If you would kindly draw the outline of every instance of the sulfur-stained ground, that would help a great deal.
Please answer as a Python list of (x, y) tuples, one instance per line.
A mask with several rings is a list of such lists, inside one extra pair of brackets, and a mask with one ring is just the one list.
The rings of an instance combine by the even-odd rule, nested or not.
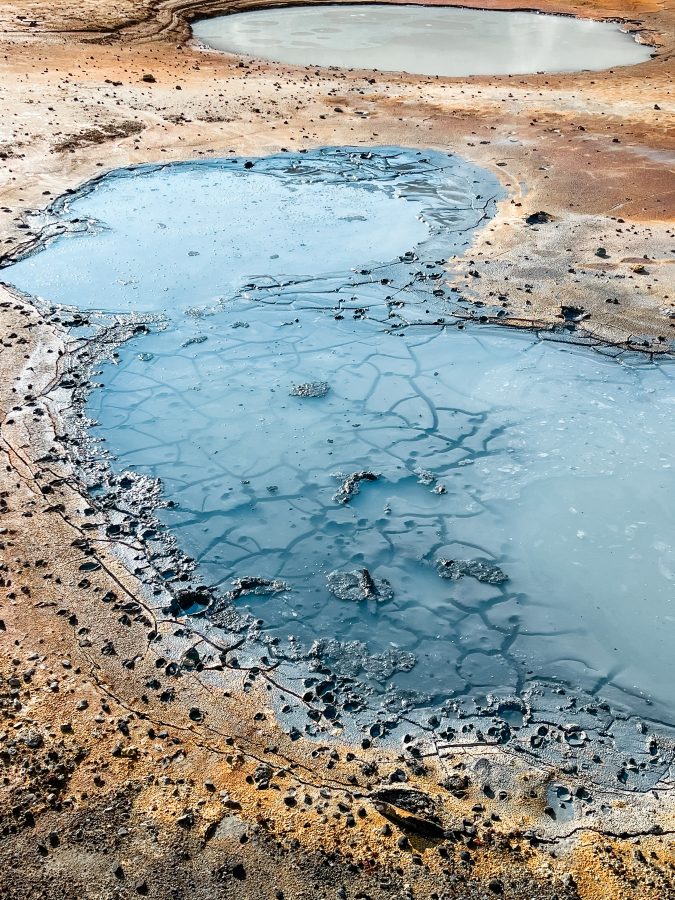
[[(140, 546), (113, 552), (95, 526), (101, 517), (83, 494), (71, 465), (63, 422), (73, 397), (60, 376), (78, 361), (72, 337), (23, 299), (0, 286), (0, 549), (0, 897), (6, 898), (351, 898), (617, 898), (659, 900), (675, 896), (672, 783), (644, 796), (607, 789), (593, 817), (567, 827), (544, 814), (550, 770), (496, 748), (472, 747), (420, 759), (402, 750), (292, 740), (275, 724), (269, 679), (219, 663), (221, 648), (209, 648), (218, 671), (174, 671), (181, 640), (175, 622), (158, 620), (132, 570), (144, 564)], [(16, 0), (0, 3), (0, 252), (9, 256), (36, 239), (29, 213), (102, 171), (134, 163), (237, 154), (255, 155), (332, 144), (397, 144), (453, 150), (497, 173), (509, 194), (466, 258), (449, 260), (449, 276), (476, 310), (504, 308), (516, 323), (559, 324), (562, 305), (584, 309), (583, 329), (602, 340), (664, 349), (675, 337), (673, 14), (666, 3), (541, 3), (546, 10), (627, 19), (659, 52), (650, 63), (613, 72), (462, 80), (294, 68), (231, 58), (190, 44), (187, 22), (200, 13), (246, 8), (251, 3)], [(526, 217), (541, 210), (547, 221), (527, 225)]]

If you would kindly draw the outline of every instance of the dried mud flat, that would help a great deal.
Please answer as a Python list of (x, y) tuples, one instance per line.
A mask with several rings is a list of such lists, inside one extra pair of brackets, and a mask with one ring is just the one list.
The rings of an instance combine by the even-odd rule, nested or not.
[[(674, 828), (672, 783), (665, 779), (648, 793), (635, 794), (617, 785), (598, 789), (584, 816), (566, 824), (547, 815), (547, 789), (558, 774), (529, 755), (478, 742), (460, 747), (392, 749), (292, 739), (274, 720), (270, 675), (234, 668), (226, 647), (201, 647), (199, 664), (184, 665), (190, 628), (159, 617), (144, 588), (148, 562), (141, 545), (102, 538), (103, 516), (81, 492), (64, 427), (76, 388), (82, 349), (64, 327), (2, 286), (0, 541), (3, 549), (0, 609), (0, 829), (0, 897), (402, 897), (666, 898), (675, 892), (672, 844)], [(186, 22), (193, 16), (254, 4), (63, 2), (0, 3), (0, 161), (0, 238), (5, 255), (36, 240), (29, 213), (102, 171), (129, 164), (344, 144), (396, 144), (452, 150), (497, 173), (509, 194), (466, 258), (451, 260), (451, 271), (471, 313), (491, 318), (504, 309), (515, 323), (560, 324), (563, 305), (581, 310), (580, 326), (597, 339), (660, 351), (674, 338), (673, 223), (672, 13), (659, 3), (542, 4), (542, 8), (582, 15), (621, 17), (660, 49), (650, 63), (609, 73), (460, 80), (309, 70), (232, 59), (191, 45)], [(572, 745), (563, 763), (566, 782), (585, 790)]]

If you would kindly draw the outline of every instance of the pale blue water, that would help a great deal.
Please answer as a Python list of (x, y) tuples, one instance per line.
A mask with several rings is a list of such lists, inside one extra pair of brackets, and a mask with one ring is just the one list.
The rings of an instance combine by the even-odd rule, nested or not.
[(196, 21), (192, 27), (196, 39), (218, 50), (302, 66), (323, 66), (405, 72), (431, 76), (462, 76), (597, 70), (647, 61), (654, 50), (622, 31), (618, 23), (526, 12), (416, 6), (324, 4), (318, 6), (259, 10)]
[[(168, 326), (121, 347), (119, 365), (106, 364), (88, 407), (115, 458), (114, 467), (158, 476), (175, 508), (160, 512), (185, 551), (200, 561), (199, 579), (230, 589), (234, 578), (256, 576), (283, 581), (288, 589), (233, 601), (259, 619), (268, 657), (293, 651), (365, 680), (377, 694), (391, 686), (420, 699), (520, 694), (534, 678), (562, 682), (641, 712), (648, 697), (651, 715), (673, 722), (675, 560), (672, 449), (675, 438), (675, 371), (670, 363), (612, 359), (591, 351), (502, 330), (444, 328), (434, 323), (448, 311), (438, 263), (465, 245), (501, 190), (491, 177), (450, 156), (386, 148), (369, 154), (340, 149), (257, 160), (251, 170), (235, 159), (113, 173), (69, 201), (61, 216), (89, 220), (88, 230), (63, 236), (5, 272), (11, 283), (51, 301), (111, 311), (166, 312)], [(329, 590), (331, 574), (365, 570), (393, 590), (359, 600), (340, 599)], [(439, 559), (482, 560), (509, 579), (441, 578), (436, 568)], [(347, 504), (334, 498), (344, 476), (361, 470), (376, 473)], [(296, 386), (321, 382), (324, 396), (306, 397)]]

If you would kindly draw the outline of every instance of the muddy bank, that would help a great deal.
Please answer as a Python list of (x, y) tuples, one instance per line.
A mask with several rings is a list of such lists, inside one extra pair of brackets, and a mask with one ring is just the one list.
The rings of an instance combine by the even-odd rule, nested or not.
[[(66, 347), (67, 336), (16, 298), (5, 294), (3, 309), (14, 326), (5, 344), (24, 360), (22, 376), (4, 395), (3, 454), (16, 473), (4, 501), (5, 600), (2, 611), (4, 632), (3, 765), (5, 770), (4, 871), (21, 866), (22, 880), (4, 884), (6, 896), (115, 896), (120, 890), (161, 897), (191, 892), (204, 897), (223, 881), (234, 896), (331, 895), (337, 871), (348, 895), (391, 896), (443, 896), (489, 896), (503, 889), (510, 896), (610, 896), (632, 878), (636, 896), (663, 896), (670, 888), (672, 810), (668, 780), (644, 794), (592, 785), (575, 764), (575, 751), (559, 771), (478, 740), (436, 746), (432, 754), (415, 742), (398, 753), (374, 746), (308, 742), (277, 728), (273, 707), (274, 680), (260, 671), (231, 667), (227, 646), (204, 645), (184, 622), (159, 614), (167, 598), (147, 594), (148, 563), (142, 543), (126, 538), (117, 548), (100, 535), (101, 513), (71, 476), (67, 436), (58, 433), (58, 423), (69, 410), (84, 348)], [(562, 782), (568, 792), (590, 800), (581, 819), (556, 816)], [(57, 381), (52, 359), (60, 360)]]
[[(61, 416), (71, 406), (73, 385), (62, 383), (74, 339), (63, 328), (3, 289), (2, 409), (3, 503), (2, 643), (3, 889), (7, 896), (211, 896), (216, 890), (241, 897), (423, 896), (655, 897), (672, 893), (672, 783), (636, 797), (621, 785), (593, 796), (597, 811), (572, 823), (551, 819), (549, 789), (561, 776), (482, 744), (424, 757), (373, 748), (320, 746), (292, 739), (276, 726), (266, 679), (226, 667), (216, 647), (201, 671), (175, 669), (186, 649), (184, 625), (158, 615), (140, 580), (148, 564), (141, 545), (131, 542), (124, 557), (99, 536), (100, 518), (72, 472)], [(668, 115), (673, 15), (641, 2), (629, 10), (595, 5), (598, 15), (634, 15), (662, 46), (656, 58), (642, 66), (603, 74), (458, 81), (308, 70), (249, 63), (192, 48), (177, 6), (85, 3), (0, 7), (2, 66), (0, 234), (7, 253), (36, 237), (28, 212), (103, 170), (129, 164), (336, 144), (389, 143), (447, 148), (495, 171), (510, 194), (467, 260), (452, 260), (449, 268), (472, 302), (501, 305), (515, 316), (559, 323), (563, 304), (591, 314), (582, 324), (598, 335), (666, 344), (672, 337), (672, 129)], [(573, 770), (562, 772), (568, 790), (589, 789)], [(423, 798), (380, 793), (392, 788), (422, 791)], [(527, 217), (542, 211), (548, 215), (528, 225)]]

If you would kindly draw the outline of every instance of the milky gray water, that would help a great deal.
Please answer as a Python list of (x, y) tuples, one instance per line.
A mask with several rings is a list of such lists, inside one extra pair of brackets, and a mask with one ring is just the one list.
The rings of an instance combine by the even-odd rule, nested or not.
[[(450, 327), (442, 262), (471, 242), (472, 232), (489, 218), (502, 191), (492, 176), (445, 154), (387, 148), (370, 152), (336, 149), (250, 161), (235, 159), (126, 170), (107, 176), (55, 209), (69, 231), (4, 272), (6, 280), (48, 301), (116, 312), (163, 312), (167, 325), (122, 346), (118, 365), (105, 364), (88, 404), (95, 434), (114, 455), (112, 467), (158, 477), (174, 506), (159, 513), (184, 550), (199, 561), (198, 578), (230, 594), (205, 614), (217, 625), (233, 607), (259, 621), (256, 653), (331, 669), (391, 703), (432, 706), (457, 698), (521, 696), (534, 681), (568, 687), (622, 709), (674, 722), (675, 492), (675, 368), (640, 358), (613, 359), (596, 352), (501, 329)], [(236, 590), (242, 577), (274, 582), (256, 591)]]
[(196, 39), (218, 50), (298, 65), (312, 65), (405, 72), (425, 75), (458, 76), (599, 70), (642, 62), (650, 58), (652, 48), (639, 44), (616, 23), (533, 13), (416, 6), (364, 5), (322, 6), (296, 7), (239, 13), (198, 21), (191, 26)]

